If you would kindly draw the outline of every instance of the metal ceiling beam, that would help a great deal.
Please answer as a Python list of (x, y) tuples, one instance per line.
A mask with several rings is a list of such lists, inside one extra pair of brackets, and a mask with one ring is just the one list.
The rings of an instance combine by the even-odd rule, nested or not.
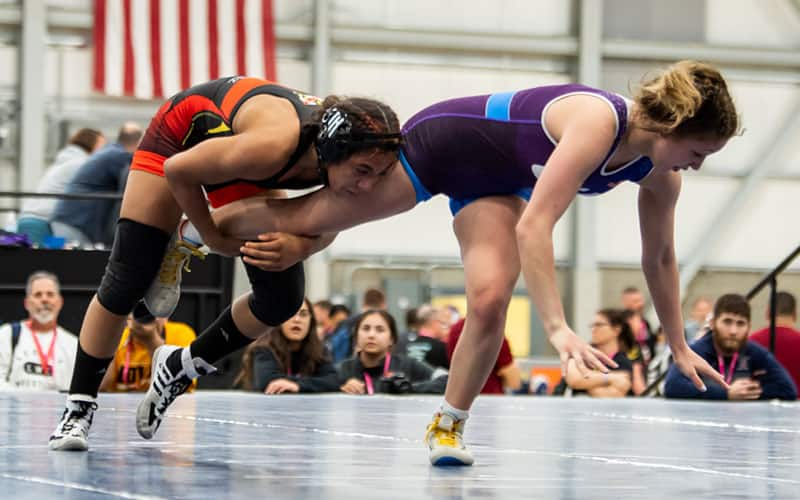
[[(325, 96), (331, 92), (332, 59), (331, 54), (331, 30), (330, 0), (314, 0), (314, 27), (311, 71), (312, 91), (316, 96)], [(311, 256), (305, 263), (307, 296), (312, 300), (318, 300), (330, 297), (331, 291), (331, 284), (330, 267), (328, 263), (330, 259), (330, 250), (326, 249)]]
[[(595, 224), (597, 200), (592, 197), (577, 196), (573, 203), (572, 218), (571, 259), (571, 324), (576, 333), (586, 338), (589, 333), (583, 326), (590, 323), (600, 304), (600, 278), (597, 264)], [(602, 56), (600, 46), (603, 24), (603, 0), (580, 0), (578, 7), (578, 17), (579, 21), (578, 82), (595, 87), (600, 87), (602, 76)]]
[[(476, 53), (507, 54), (517, 54), (529, 56), (547, 56), (576, 57), (578, 53), (578, 38), (571, 36), (533, 36), (523, 33), (508, 35), (485, 34), (481, 33), (437, 32), (422, 30), (404, 30), (374, 27), (330, 27), (330, 34), (333, 44), (341, 45), (433, 51), (452, 51)], [(800, 51), (793, 49), (786, 50), (659, 41), (613, 39), (601, 41), (602, 57), (610, 59), (622, 59), (670, 61), (687, 58), (694, 58), (721, 64), (767, 68), (780, 68), (800, 70)], [(74, 11), (49, 8), (46, 14), (49, 29), (92, 30), (92, 11)], [(278, 42), (313, 44), (314, 28), (310, 25), (277, 23), (275, 29)], [(19, 27), (21, 19), (21, 9), (17, 4), (0, 5), (0, 26)]]

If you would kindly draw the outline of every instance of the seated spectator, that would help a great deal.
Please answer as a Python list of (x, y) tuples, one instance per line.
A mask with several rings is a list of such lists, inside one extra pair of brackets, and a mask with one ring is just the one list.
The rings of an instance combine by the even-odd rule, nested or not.
[(766, 349), (753, 342), (748, 342), (751, 315), (750, 306), (743, 296), (736, 294), (727, 294), (719, 298), (715, 304), (711, 327), (711, 333), (692, 343), (689, 347), (710, 364), (716, 366), (728, 385), (728, 389), (707, 378), (702, 379), (707, 390), (701, 391), (673, 365), (668, 371), (664, 388), (665, 396), (669, 398), (687, 398), (717, 400), (757, 400), (778, 399), (793, 400), (797, 398), (797, 391), (793, 381), (785, 370)]
[[(507, 391), (518, 391), (522, 386), (521, 376), (519, 367), (515, 363), (507, 338), (504, 336), (502, 345), (492, 372), (481, 390), (481, 394), (503, 394)], [(450, 328), (447, 345), (448, 357), (452, 361), (452, 356), (462, 332), (465, 320), (461, 319)]]
[(355, 346), (355, 356), (342, 362), (338, 368), (341, 391), (350, 394), (401, 393), (420, 393), (443, 394), (447, 383), (447, 374), (437, 376), (436, 370), (424, 363), (401, 355), (392, 355), (391, 350), (398, 336), (395, 320), (389, 313), (383, 310), (368, 310), (362, 313), (354, 326)]
[(242, 362), (242, 370), (233, 385), (268, 394), (332, 392), (338, 391), (339, 386), (336, 370), (331, 362), (322, 342), (316, 334), (316, 322), (312, 312), (312, 306), (306, 297), (298, 312), (291, 318), (277, 327), (272, 328), (246, 348)]
[(313, 303), (313, 313), (316, 323), (316, 330), (319, 338), (324, 341), (329, 327), (331, 309), (333, 305), (329, 300), (321, 300)]
[(685, 322), (684, 329), (686, 340), (690, 343), (698, 337), (708, 322), (712, 313), (713, 307), (713, 302), (709, 299), (705, 297), (700, 297), (693, 302), (689, 317)]
[(622, 308), (630, 313), (629, 322), (634, 338), (639, 346), (645, 368), (656, 353), (656, 347), (658, 339), (649, 323), (644, 316), (644, 311), (646, 303), (643, 293), (636, 287), (630, 286), (623, 290), (621, 300)]
[[(645, 372), (645, 365), (640, 344), (634, 340), (632, 332), (630, 336), (624, 333), (619, 336), (620, 347), (624, 350), (632, 366), (631, 381), (631, 389), (630, 393), (637, 396), (642, 394), (647, 389), (647, 378)], [(631, 322), (630, 317), (633, 313), (626, 310), (620, 310), (629, 327)]]
[(408, 339), (406, 346), (406, 353), (408, 357), (424, 362), (431, 366), (440, 368), (449, 369), (449, 360), (446, 342), (449, 332), (451, 314), (448, 310), (435, 308), (430, 305), (426, 304), (417, 309), (417, 319), (419, 326), (416, 336)]
[[(328, 344), (335, 364), (352, 356), (353, 339), (352, 335), (354, 325), (359, 319), (359, 315), (349, 317), (338, 324), (335, 328), (335, 330), (328, 339)], [(377, 310), (386, 310), (386, 299), (385, 294), (380, 289), (370, 288), (363, 293), (361, 307), (361, 312), (374, 309)]]
[(330, 337), (341, 323), (346, 320), (351, 316), (351, 311), (345, 304), (333, 304), (330, 308), (327, 320), (325, 323), (323, 330), (324, 333), (323, 338), (326, 342), (330, 339)]
[[(65, 147), (58, 152), (53, 163), (46, 171), (36, 187), (36, 193), (64, 193), (68, 183), (90, 154), (94, 152), (105, 144), (105, 139), (101, 131), (89, 128), (82, 128), (70, 137)], [(27, 235), (34, 244), (41, 245), (45, 238), (52, 235), (49, 221), (52, 217), (58, 198), (41, 198), (23, 199), (17, 224), (17, 232)]]
[[(128, 319), (128, 327), (124, 330), (118, 348), (101, 384), (100, 391), (109, 392), (145, 392), (151, 383), (151, 363), (154, 351), (162, 345), (167, 344), (188, 347), (197, 335), (190, 326), (183, 323), (169, 321), (165, 318), (154, 318), (141, 301)], [(191, 389), (196, 388), (196, 380), (192, 384)]]
[[(120, 128), (116, 143), (107, 145), (89, 157), (79, 168), (67, 185), (65, 192), (75, 194), (98, 193), (123, 193), (129, 165), (143, 133), (142, 129), (136, 124), (127, 123)], [(64, 199), (57, 202), (51, 221), (51, 227), (54, 235), (63, 238), (69, 242), (78, 242), (81, 246), (101, 243), (110, 246), (113, 239), (113, 228), (118, 218), (119, 202), (113, 199), (89, 200), (68, 200)]]
[(57, 276), (47, 271), (37, 271), (28, 276), (24, 306), (28, 313), (28, 319), (0, 326), (0, 387), (36, 390), (69, 390), (77, 349), (77, 337), (57, 324), (59, 314), (63, 305), (63, 298), (60, 293), (60, 285)]
[(394, 346), (392, 352), (394, 354), (407, 355), (407, 345), (409, 340), (417, 337), (419, 328), (419, 323), (417, 314), (418, 308), (408, 308), (405, 313), (406, 329), (399, 334), (398, 341)]
[(589, 377), (584, 377), (575, 364), (574, 360), (570, 360), (567, 368), (566, 383), (573, 391), (573, 395), (587, 394), (593, 397), (604, 397), (608, 398), (623, 397), (629, 394), (632, 384), (633, 366), (627, 355), (627, 346), (632, 346), (637, 344), (628, 320), (629, 312), (621, 310), (609, 309), (601, 309), (596, 315), (590, 326), (591, 330), (591, 345), (605, 354), (618, 364), (618, 368), (612, 369), (606, 374), (597, 370), (590, 370)]
[[(775, 346), (774, 355), (780, 364), (785, 368), (792, 378), (796, 387), (800, 389), (800, 332), (795, 327), (797, 315), (796, 299), (790, 292), (781, 291), (777, 293), (775, 332)], [(749, 340), (769, 350), (770, 338), (770, 332), (768, 327), (751, 334)], [(771, 316), (768, 305), (767, 319), (769, 322)]]

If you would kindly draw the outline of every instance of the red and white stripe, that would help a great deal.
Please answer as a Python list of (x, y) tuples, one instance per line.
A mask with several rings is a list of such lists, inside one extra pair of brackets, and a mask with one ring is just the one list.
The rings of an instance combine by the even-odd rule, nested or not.
[(192, 85), (225, 76), (242, 75), (275, 79), (273, 15), (271, 0), (94, 0), (94, 90), (105, 94), (117, 96), (129, 96), (146, 99), (167, 97)]

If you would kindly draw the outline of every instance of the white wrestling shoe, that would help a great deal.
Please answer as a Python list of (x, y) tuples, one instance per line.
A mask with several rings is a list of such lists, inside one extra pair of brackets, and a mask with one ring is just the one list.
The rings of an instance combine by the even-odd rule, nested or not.
[[(137, 432), (145, 439), (151, 439), (159, 427), (167, 409), (174, 400), (188, 389), (194, 378), (216, 371), (215, 367), (198, 358), (191, 359), (189, 349), (171, 345), (163, 345), (156, 349), (153, 355), (150, 387), (137, 408), (136, 421)], [(177, 350), (181, 361), (181, 368), (177, 373), (173, 373), (167, 365), (167, 359)]]
[(180, 238), (177, 231), (173, 235), (169, 243), (159, 271), (157, 276), (151, 284), (144, 296), (144, 302), (151, 314), (156, 317), (170, 317), (179, 303), (180, 295), (180, 287), (182, 276), (182, 271), (190, 272), (189, 263), (192, 256), (204, 259), (208, 253), (208, 248), (204, 245), (200, 247), (195, 246)]
[(435, 466), (465, 466), (472, 465), (474, 461), (472, 454), (465, 446), (463, 442), (464, 420), (456, 420), (447, 414), (436, 413), (433, 420), (427, 429), (425, 441), (429, 448), (429, 456), (431, 464)]
[(92, 423), (94, 411), (98, 408), (94, 398), (78, 396), (74, 399), (67, 397), (66, 406), (59, 423), (53, 434), (49, 438), (48, 446), (50, 450), (65, 451), (88, 451), (88, 434)]

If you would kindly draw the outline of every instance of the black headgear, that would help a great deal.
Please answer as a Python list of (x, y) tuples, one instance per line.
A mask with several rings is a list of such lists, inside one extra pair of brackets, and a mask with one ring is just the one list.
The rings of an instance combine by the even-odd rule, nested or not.
[(318, 166), (322, 180), (327, 186), (327, 172), (325, 168), (328, 164), (340, 162), (356, 152), (372, 148), (389, 149), (399, 144), (401, 137), (400, 133), (379, 133), (363, 132), (353, 133), (352, 121), (346, 112), (333, 105), (323, 114), (315, 145), (318, 158)]

